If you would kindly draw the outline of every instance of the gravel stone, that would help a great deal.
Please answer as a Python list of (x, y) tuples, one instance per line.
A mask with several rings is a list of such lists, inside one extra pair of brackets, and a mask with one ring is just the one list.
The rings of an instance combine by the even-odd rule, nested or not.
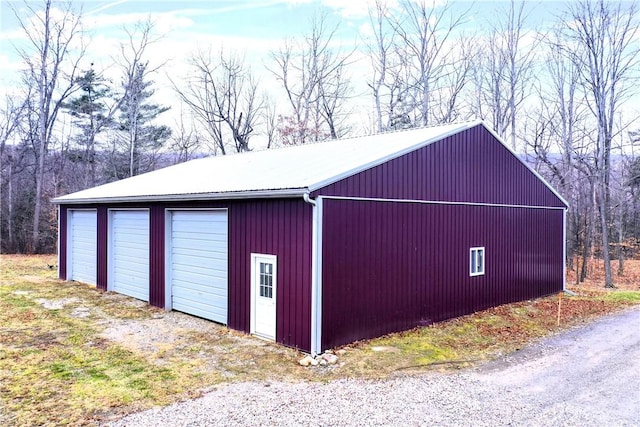
[(474, 369), (452, 374), (433, 373), (400, 375), (386, 380), (345, 379), (326, 383), (250, 382), (221, 386), (200, 398), (130, 415), (108, 425), (113, 427), (170, 425), (175, 426), (296, 426), (303, 425), (326, 426), (378, 426), (383, 425), (430, 426), (640, 426), (640, 306), (632, 309), (549, 338), (513, 354)]

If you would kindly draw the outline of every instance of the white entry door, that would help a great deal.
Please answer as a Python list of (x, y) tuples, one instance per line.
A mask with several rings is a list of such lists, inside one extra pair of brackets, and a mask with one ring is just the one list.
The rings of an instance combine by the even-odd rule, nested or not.
[(252, 307), (251, 320), (251, 333), (264, 338), (272, 340), (276, 340), (276, 322), (277, 258), (273, 255), (251, 254), (251, 303)]

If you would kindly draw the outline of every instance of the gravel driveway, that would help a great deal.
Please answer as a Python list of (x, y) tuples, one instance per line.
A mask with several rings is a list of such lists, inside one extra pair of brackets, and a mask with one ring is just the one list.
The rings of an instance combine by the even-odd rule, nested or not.
[(640, 306), (549, 338), (510, 356), (461, 373), (451, 374), (430, 373), (400, 376), (386, 380), (342, 380), (325, 383), (240, 383), (220, 387), (201, 398), (128, 416), (110, 426), (126, 426), (188, 425), (192, 426), (233, 425), (386, 425), (517, 426), (521, 425), (568, 426), (640, 426)]

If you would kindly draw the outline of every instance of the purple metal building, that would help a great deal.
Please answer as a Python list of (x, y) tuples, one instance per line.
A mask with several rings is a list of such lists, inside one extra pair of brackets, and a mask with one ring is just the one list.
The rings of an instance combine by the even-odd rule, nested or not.
[(287, 148), (197, 160), (54, 199), (60, 205), (59, 278), (81, 281), (148, 301), (151, 305), (183, 311), (313, 353), (358, 340), (435, 322), (505, 303), (547, 295), (564, 289), (565, 200), (500, 141), (482, 122), (470, 122)]

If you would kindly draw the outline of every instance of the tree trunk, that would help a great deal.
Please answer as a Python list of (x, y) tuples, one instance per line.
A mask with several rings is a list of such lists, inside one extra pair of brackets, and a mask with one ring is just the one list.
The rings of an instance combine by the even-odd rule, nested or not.
[(579, 277), (579, 282), (582, 283), (587, 278), (588, 274), (588, 261), (591, 250), (592, 232), (592, 228), (589, 223), (588, 218), (588, 212), (585, 216), (585, 236), (582, 251), (582, 264)]
[(624, 235), (624, 217), (621, 211), (618, 226), (618, 269), (617, 274), (620, 276), (624, 275), (624, 249), (623, 245)]
[(608, 224), (608, 209), (606, 195), (606, 182), (602, 178), (599, 187), (597, 194), (600, 213), (600, 221), (602, 237), (602, 254), (605, 271), (605, 288), (613, 288), (612, 274), (611, 269), (611, 260), (609, 247)]
[(47, 100), (45, 92), (47, 89), (44, 85), (47, 79), (46, 60), (46, 49), (42, 61), (42, 65), (39, 89), (39, 113), (38, 136), (39, 147), (38, 156), (37, 167), (35, 175), (36, 179), (36, 191), (34, 204), (33, 225), (31, 240), (29, 251), (37, 254), (40, 244), (39, 240), (40, 236), (40, 220), (42, 204), (42, 190), (44, 178), (45, 166), (45, 161), (47, 152), (48, 138), (47, 125), (48, 109)]
[(13, 210), (13, 161), (11, 157), (9, 160), (8, 185), (7, 196), (6, 196), (8, 212), (7, 213), (7, 224), (9, 247), (9, 252), (14, 252), (14, 238), (13, 227), (14, 229), (13, 220), (14, 215)]

